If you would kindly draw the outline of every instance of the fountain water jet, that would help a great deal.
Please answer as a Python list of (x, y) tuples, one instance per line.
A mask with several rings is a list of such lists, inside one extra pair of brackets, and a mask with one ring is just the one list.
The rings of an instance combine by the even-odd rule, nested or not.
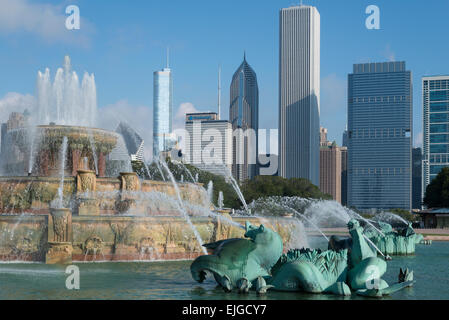
[(213, 181), (209, 181), (209, 182), (207, 186), (207, 192), (208, 198), (211, 203), (213, 203)]
[(224, 205), (224, 196), (222, 191), (219, 191), (218, 200), (218, 207), (220, 210), (223, 209)]
[(96, 175), (98, 175), (98, 159), (94, 141), (92, 132), (89, 128), (88, 132), (89, 140), (92, 151), (92, 154), (94, 159), (94, 163)]
[(203, 241), (196, 228), (191, 221), (187, 213), (183, 207), (183, 202), (180, 193), (179, 188), (173, 175), (165, 161), (161, 161), (162, 165), (167, 172), (170, 178), (175, 190), (178, 202), (177, 203), (179, 210), (182, 214), (187, 222), (191, 228), (202, 249), (203, 253), (207, 255), (207, 251), (203, 246)]
[(243, 205), (246, 212), (247, 211), (248, 213), (249, 209), (248, 206), (244, 197), (237, 182), (233, 176), (229, 168), (225, 166), (224, 167), (224, 171), (226, 175), (225, 177), (227, 178), (227, 182), (231, 184), (237, 194)]
[(65, 169), (65, 165), (67, 150), (67, 143), (68, 139), (65, 135), (62, 142), (62, 147), (60, 153), (60, 162), (61, 160), (60, 168), (60, 172), (61, 176), (60, 185), (58, 189), (58, 199), (56, 203), (57, 207), (55, 208), (63, 208), (63, 189), (64, 185)]

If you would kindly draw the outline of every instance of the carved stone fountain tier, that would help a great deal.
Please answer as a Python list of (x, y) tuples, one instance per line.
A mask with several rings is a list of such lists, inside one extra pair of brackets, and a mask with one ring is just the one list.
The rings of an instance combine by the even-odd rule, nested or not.
[(64, 208), (51, 208), (47, 223), (48, 229), (48, 249), (46, 253), (45, 260), (47, 264), (68, 264), (72, 262), (72, 214), (70, 209)]
[(78, 170), (77, 181), (77, 191), (78, 215), (100, 215), (99, 202), (95, 196), (96, 188), (96, 172), (89, 170)]
[[(195, 237), (179, 210), (174, 206), (176, 194), (172, 183), (146, 180), (140, 180), (136, 174), (124, 172), (115, 178), (98, 178), (92, 170), (78, 170), (76, 177), (65, 177), (63, 195), (64, 203), (71, 203), (72, 210), (50, 208), (51, 201), (56, 198), (61, 179), (54, 177), (0, 177), (0, 260), (42, 261), (51, 264), (57, 263), (66, 264), (75, 261), (175, 260), (180, 259), (191, 259), (203, 254)], [(187, 209), (192, 221), (202, 238), (206, 241), (243, 236), (243, 230), (235, 226), (231, 226), (224, 220), (206, 216), (199, 216), (195, 209)], [(199, 185), (188, 183), (179, 183), (181, 198), (193, 205), (210, 207), (206, 190)], [(292, 219), (279, 219), (273, 225), (287, 240)], [(244, 218), (232, 218), (236, 222), (244, 224)], [(160, 197), (152, 198), (152, 194)], [(255, 217), (254, 222), (260, 221)]]
[[(48, 125), (44, 126), (37, 126), (31, 138), (29, 132), (29, 128), (21, 128), (8, 131), (6, 139), (9, 141), (9, 149), (18, 151), (9, 153), (14, 156), (9, 156), (4, 163), (4, 169), (12, 168), (16, 169), (19, 164), (23, 167), (24, 173), (28, 173), (31, 169), (31, 174), (37, 176), (59, 176), (59, 158), (63, 137), (67, 137), (68, 141), (68, 159), (66, 167), (66, 175), (76, 176), (79, 169), (83, 168), (86, 164), (84, 159), (87, 159), (87, 166), (92, 169), (95, 168), (95, 159), (97, 159), (98, 175), (103, 178), (106, 174), (106, 160), (107, 156), (114, 148), (117, 144), (118, 137), (117, 133), (101, 129), (73, 126)], [(30, 147), (34, 143), (35, 157), (33, 168), (29, 168)], [(92, 148), (92, 144), (94, 144), (96, 155), (93, 154)]]

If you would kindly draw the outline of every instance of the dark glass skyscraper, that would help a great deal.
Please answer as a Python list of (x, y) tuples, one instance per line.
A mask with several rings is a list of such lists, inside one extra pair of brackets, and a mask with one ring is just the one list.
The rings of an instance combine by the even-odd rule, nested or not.
[(245, 54), (243, 61), (233, 76), (230, 88), (230, 114), (229, 119), (232, 124), (233, 134), (233, 158), (232, 173), (235, 178), (239, 180), (244, 180), (251, 179), (257, 175), (257, 165), (258, 143), (257, 137), (259, 117), (259, 94), (256, 74), (246, 60)]
[(405, 62), (385, 62), (380, 63), (354, 64), (353, 73), (348, 76), (348, 205), (362, 210), (373, 209), (385, 209), (400, 208), (409, 210), (411, 206), (411, 176), (412, 98), (412, 77), (411, 72), (406, 70)]
[(423, 88), (423, 179), (423, 195), (426, 188), (442, 169), (449, 166), (449, 75), (444, 76), (428, 76), (422, 78)]
[(412, 168), (412, 209), (421, 209), (422, 205), (422, 163), (423, 157), (421, 148), (412, 148), (412, 163), (413, 161)]

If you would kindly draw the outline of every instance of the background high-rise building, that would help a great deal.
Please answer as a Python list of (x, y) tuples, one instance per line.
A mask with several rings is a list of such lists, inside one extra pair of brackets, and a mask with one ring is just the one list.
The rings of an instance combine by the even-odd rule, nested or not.
[[(181, 152), (187, 156), (183, 159), (188, 163), (197, 167), (202, 170), (208, 171), (214, 174), (225, 175), (227, 170), (231, 170), (232, 160), (232, 126), (230, 122), (226, 120), (218, 120), (218, 114), (214, 112), (206, 112), (202, 113), (192, 113), (186, 114), (186, 121), (185, 128), (189, 136), (189, 141), (185, 141), (186, 145), (186, 149)], [(211, 145), (210, 139), (204, 139), (203, 135), (208, 133), (219, 133), (221, 140), (213, 142), (217, 150), (214, 150), (214, 157), (217, 161), (209, 164), (203, 157), (210, 156), (210, 154), (205, 155), (204, 152), (207, 152), (206, 147)]]
[(389, 209), (394, 208), (411, 209), (411, 183), (412, 91), (412, 79), (411, 72), (406, 70), (405, 62), (386, 62), (380, 63), (354, 64), (353, 73), (348, 76), (348, 205), (362, 210), (371, 209)]
[(153, 105), (153, 157), (159, 157), (160, 152), (168, 151), (174, 143), (174, 140), (172, 136), (172, 121), (173, 113), (172, 115), (173, 103), (173, 87), (171, 70), (168, 66), (161, 71), (154, 72), (154, 90), (153, 94), (154, 98)]
[(235, 178), (239, 180), (244, 180), (251, 179), (258, 174), (257, 169), (258, 141), (257, 137), (259, 116), (259, 94), (256, 74), (247, 62), (245, 55), (243, 61), (233, 76), (230, 88), (230, 112), (229, 121), (231, 122), (234, 133), (233, 140), (233, 156), (232, 173)]
[(348, 131), (346, 128), (344, 132), (343, 131), (342, 140), (342, 145), (343, 147), (347, 147), (348, 145)]
[(342, 158), (341, 154), (341, 150), (334, 141), (333, 144), (327, 140), (327, 129), (321, 127), (320, 131), (321, 133), (320, 150), (320, 189), (323, 193), (327, 194), (332, 195), (333, 199), (341, 203), (341, 171), (342, 167), (341, 162)]
[(422, 209), (422, 161), (423, 157), (421, 148), (413, 148), (412, 151), (412, 209)]
[(328, 130), (326, 128), (322, 127), (320, 127), (320, 147), (324, 146), (328, 146), (330, 143), (327, 138), (327, 136)]
[(449, 76), (431, 76), (422, 78), (423, 86), (423, 184), (423, 196), (427, 187), (432, 180), (440, 172), (442, 168), (449, 166)]
[(320, 16), (318, 11), (314, 6), (301, 6), (288, 7), (280, 10), (280, 43), (279, 90), (279, 175), (287, 178), (296, 177), (309, 179), (314, 185), (319, 185), (319, 127), (320, 105)]

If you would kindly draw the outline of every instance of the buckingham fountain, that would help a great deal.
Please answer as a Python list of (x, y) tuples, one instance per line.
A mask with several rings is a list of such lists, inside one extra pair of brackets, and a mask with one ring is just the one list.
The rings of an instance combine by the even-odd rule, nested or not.
[[(2, 135), (2, 148), (0, 186), (0, 261), (36, 261), (51, 264), (65, 264), (78, 261), (115, 261), (191, 259), (204, 253), (203, 241), (215, 241), (232, 236), (242, 236), (244, 232), (237, 217), (233, 221), (224, 214), (217, 215), (204, 187), (197, 183), (180, 183), (176, 181), (163, 160), (158, 166), (170, 180), (164, 181), (144, 180), (133, 171), (122, 136), (112, 131), (96, 128), (97, 111), (96, 90), (94, 75), (85, 73), (81, 83), (76, 73), (71, 70), (70, 58), (66, 55), (63, 68), (58, 69), (52, 82), (49, 69), (38, 73), (36, 109), (19, 119), (10, 119)], [(287, 237), (289, 227), (277, 221), (273, 224)]]

